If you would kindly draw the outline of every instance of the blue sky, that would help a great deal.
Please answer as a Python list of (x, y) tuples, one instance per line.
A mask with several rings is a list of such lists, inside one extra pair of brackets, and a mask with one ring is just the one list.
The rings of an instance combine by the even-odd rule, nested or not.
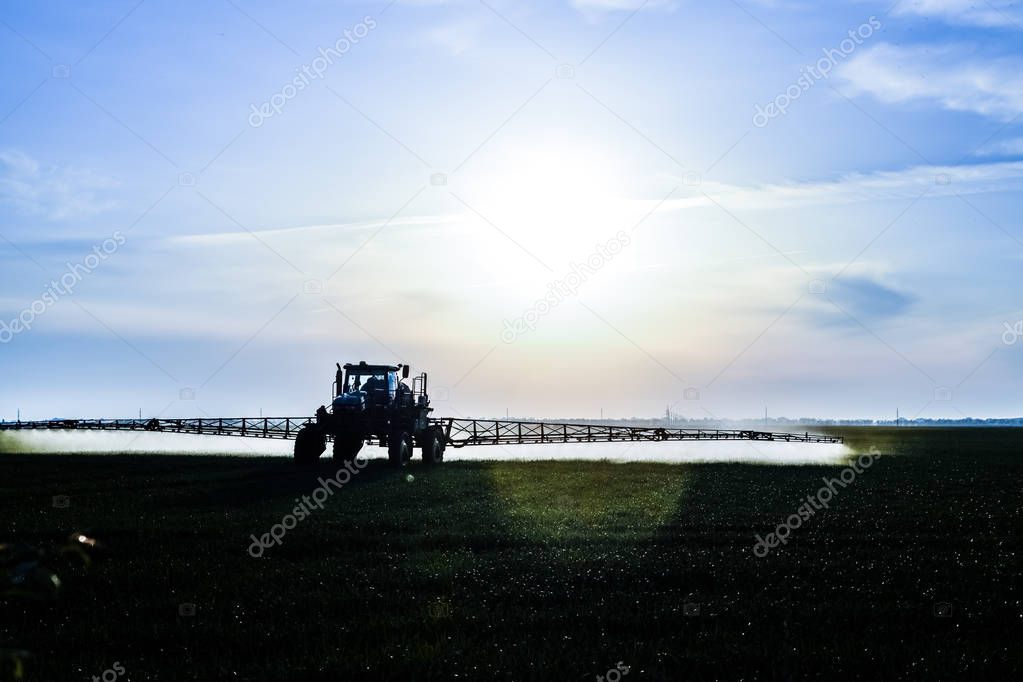
[(1004, 1), (931, 0), (815, 2), (767, 0), (707, 3), (665, 0), (305, 2), (131, 0), (98, 4), (3, 2), (0, 8), (0, 417), (27, 417), (151, 415), (307, 414), (326, 400), (335, 360), (404, 361), (431, 373), (438, 413), (454, 415), (623, 416), (662, 413), (666, 404), (690, 417), (772, 415), (840, 417), (937, 416), (1019, 416), (1023, 342), (1021, 190), (1023, 186), (1023, 7)]

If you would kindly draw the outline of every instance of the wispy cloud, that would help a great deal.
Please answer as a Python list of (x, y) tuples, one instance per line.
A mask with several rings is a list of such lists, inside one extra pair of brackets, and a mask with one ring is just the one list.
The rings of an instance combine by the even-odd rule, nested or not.
[(667, 8), (672, 9), (678, 4), (669, 0), (570, 0), (570, 4), (576, 9), (583, 12), (604, 11), (631, 11)]
[(662, 208), (666, 210), (713, 206), (715, 200), (727, 206), (740, 206), (745, 209), (779, 209), (802, 206), (847, 204), (892, 199), (905, 199), (917, 197), (926, 191), (929, 196), (961, 195), (1001, 191), (1018, 191), (1023, 189), (1023, 161), (953, 166), (916, 166), (901, 170), (869, 173), (852, 173), (833, 180), (816, 180), (754, 186), (744, 186), (719, 183), (704, 183), (699, 191), (688, 197), (664, 202)]
[(118, 203), (105, 195), (106, 191), (117, 187), (118, 183), (93, 171), (67, 167), (51, 166), (45, 167), (32, 157), (22, 152), (14, 150), (0, 151), (0, 202), (14, 207), (18, 212), (32, 216), (40, 216), (55, 220), (67, 220), (91, 216), (114, 208)]
[(977, 153), (981, 156), (1018, 156), (1023, 155), (1023, 137), (1018, 137), (990, 143), (981, 148)]
[(169, 238), (167, 243), (174, 244), (200, 246), (230, 245), (240, 243), (251, 243), (253, 235), (267, 238), (278, 237), (284, 240), (296, 240), (309, 239), (314, 242), (331, 236), (339, 240), (354, 240), (363, 239), (366, 233), (384, 227), (394, 228), (439, 225), (449, 222), (454, 217), (446, 215), (437, 215), (357, 222), (298, 226), (245, 231), (241, 230), (183, 235)]
[(428, 42), (440, 47), (446, 52), (454, 56), (458, 56), (472, 49), (478, 44), (482, 31), (482, 21), (472, 18), (466, 17), (447, 23), (435, 26), (426, 30), (425, 35)]
[(987, 27), (1010, 27), (1023, 30), (1023, 9), (1018, 2), (1010, 0), (904, 0), (895, 6), (892, 14), (935, 17), (951, 24), (960, 24)]
[(1023, 60), (1019, 56), (993, 57), (980, 55), (977, 48), (961, 45), (899, 47), (891, 44), (882, 44), (858, 53), (839, 72), (856, 92), (869, 94), (886, 103), (920, 102), (938, 105), (948, 110), (970, 112), (1008, 122), (1023, 112)]

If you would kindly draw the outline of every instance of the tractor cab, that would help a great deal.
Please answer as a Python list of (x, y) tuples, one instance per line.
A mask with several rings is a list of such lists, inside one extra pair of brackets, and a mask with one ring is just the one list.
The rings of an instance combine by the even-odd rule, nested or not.
[(333, 390), (334, 395), (332, 405), (335, 412), (359, 412), (370, 409), (405, 406), (411, 398), (411, 389), (400, 380), (409, 377), (409, 368), (405, 365), (370, 365), (363, 361), (357, 364), (349, 363), (342, 367), (338, 364)]

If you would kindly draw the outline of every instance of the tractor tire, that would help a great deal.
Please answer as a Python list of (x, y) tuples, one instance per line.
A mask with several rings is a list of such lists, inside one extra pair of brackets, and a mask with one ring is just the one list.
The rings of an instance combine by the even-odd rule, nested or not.
[(304, 465), (314, 463), (326, 449), (326, 442), (323, 432), (318, 428), (314, 426), (305, 426), (300, 429), (296, 436), (294, 451), (294, 460), (296, 464)]
[(388, 438), (388, 455), (390, 463), (395, 466), (403, 466), (408, 462), (411, 457), (412, 450), (411, 437), (405, 432), (397, 432), (391, 434)]
[(363, 445), (363, 439), (353, 436), (335, 436), (333, 444), (333, 459), (336, 461), (343, 461), (347, 462), (354, 461)]
[(446, 443), (444, 434), (442, 430), (437, 428), (429, 428), (424, 433), (421, 444), (423, 453), (423, 458), (424, 464), (430, 466), (439, 464), (443, 462), (444, 452)]

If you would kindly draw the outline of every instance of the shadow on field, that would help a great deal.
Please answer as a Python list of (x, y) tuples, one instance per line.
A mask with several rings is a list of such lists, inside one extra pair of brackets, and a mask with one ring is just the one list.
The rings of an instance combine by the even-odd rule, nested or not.
[[(400, 477), (404, 474), (388, 465), (386, 460), (367, 460), (362, 467), (351, 464), (346, 468), (345, 463), (325, 458), (307, 466), (297, 466), (289, 459), (280, 458), (246, 459), (227, 457), (225, 462), (229, 475), (209, 479), (203, 489), (190, 491), (177, 498), (177, 505), (184, 507), (216, 505), (237, 509), (299, 499), (326, 485), (333, 491), (342, 487), (349, 491), (387, 479)], [(184, 457), (180, 465), (184, 468), (193, 457)], [(338, 474), (346, 470), (348, 475)]]

